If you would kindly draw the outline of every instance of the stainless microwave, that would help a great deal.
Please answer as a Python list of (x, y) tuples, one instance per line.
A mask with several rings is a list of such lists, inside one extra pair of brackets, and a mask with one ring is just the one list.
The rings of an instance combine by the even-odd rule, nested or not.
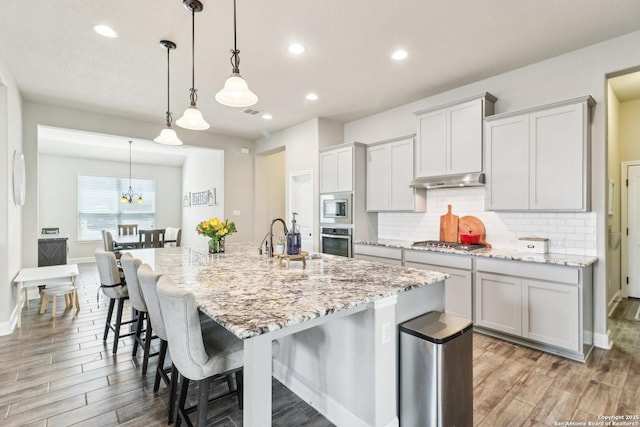
[(346, 192), (339, 193), (322, 194), (320, 197), (320, 222), (324, 224), (352, 224), (352, 193)]

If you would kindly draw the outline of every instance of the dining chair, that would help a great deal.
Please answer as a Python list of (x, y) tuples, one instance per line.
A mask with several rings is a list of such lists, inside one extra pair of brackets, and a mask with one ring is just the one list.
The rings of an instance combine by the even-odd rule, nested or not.
[(167, 351), (168, 341), (161, 309), (156, 288), (157, 283), (161, 276), (159, 273), (155, 273), (148, 264), (143, 264), (138, 267), (138, 277), (140, 286), (147, 305), (149, 321), (156, 335), (160, 340), (160, 347), (153, 390), (153, 393), (157, 395), (159, 390), (161, 379), (169, 389), (169, 400), (168, 423), (173, 423), (176, 396), (177, 376), (177, 369), (174, 369), (173, 363), (168, 369), (164, 367)]
[(47, 228), (42, 228), (41, 230), (41, 234), (59, 234), (59, 227), (51, 227)]
[(136, 316), (137, 320), (136, 324), (132, 354), (133, 358), (137, 356), (137, 352), (139, 345), (143, 351), (142, 376), (146, 375), (149, 357), (158, 355), (158, 352), (151, 354), (151, 343), (153, 336), (153, 330), (152, 325), (148, 320), (148, 311), (145, 298), (140, 287), (137, 270), (142, 263), (140, 259), (133, 257), (131, 253), (125, 252), (120, 259), (120, 262), (125, 278), (128, 290), (130, 304), (136, 312)]
[(165, 247), (177, 247), (181, 246), (181, 228), (166, 227), (165, 231), (164, 244)]
[(113, 252), (118, 260), (121, 255), (120, 251), (123, 247), (115, 246), (111, 232), (107, 230), (102, 230), (103, 243), (104, 251), (109, 252)]
[(133, 235), (138, 234), (138, 224), (118, 224), (118, 234), (121, 235)]
[[(172, 360), (180, 376), (181, 388), (176, 411), (176, 427), (183, 421), (189, 425), (193, 425), (187, 414), (197, 409), (198, 426), (207, 425), (207, 407), (209, 400), (209, 385), (212, 381), (225, 378), (231, 374), (236, 374), (236, 389), (214, 397), (212, 401), (231, 394), (236, 394), (241, 407), (243, 389), (242, 373), (243, 359), (243, 341), (213, 321), (210, 327), (202, 329), (199, 313), (193, 293), (175, 286), (170, 277), (164, 275), (157, 281), (157, 291), (168, 341), (168, 345)], [(198, 401), (197, 408), (184, 408), (190, 381), (198, 382)], [(276, 340), (272, 342), (272, 355), (277, 354), (279, 346)]]
[(162, 248), (164, 245), (165, 229), (152, 229), (148, 230), (139, 230), (139, 238), (140, 246), (144, 248)]
[[(114, 333), (113, 354), (117, 353), (119, 339), (125, 337), (134, 335), (135, 331), (125, 334), (121, 334), (121, 326), (136, 322), (136, 317), (128, 321), (122, 322), (122, 317), (125, 300), (129, 299), (129, 295), (127, 285), (118, 268), (115, 254), (98, 248), (94, 253), (96, 260), (100, 281), (100, 288), (103, 292), (110, 300), (103, 338), (103, 342), (107, 340), (109, 330), (111, 329)], [(115, 324), (111, 323), (114, 308), (117, 300), (118, 303)]]

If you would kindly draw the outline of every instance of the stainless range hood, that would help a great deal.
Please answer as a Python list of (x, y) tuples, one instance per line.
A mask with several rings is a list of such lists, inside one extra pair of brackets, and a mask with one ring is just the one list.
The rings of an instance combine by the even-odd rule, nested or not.
[(433, 177), (424, 177), (416, 179), (410, 183), (410, 187), (424, 189), (430, 189), (449, 188), (462, 187), (483, 186), (485, 182), (485, 174), (480, 172), (471, 173), (439, 176)]

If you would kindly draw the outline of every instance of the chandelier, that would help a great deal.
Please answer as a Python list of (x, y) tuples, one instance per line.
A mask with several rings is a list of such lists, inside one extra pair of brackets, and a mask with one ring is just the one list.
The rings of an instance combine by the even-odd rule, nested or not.
[(128, 192), (123, 193), (120, 199), (120, 203), (132, 203), (134, 201), (139, 204), (145, 203), (144, 202), (142, 195), (138, 193), (134, 193), (132, 189), (131, 182), (131, 149), (132, 141), (129, 141), (129, 185)]

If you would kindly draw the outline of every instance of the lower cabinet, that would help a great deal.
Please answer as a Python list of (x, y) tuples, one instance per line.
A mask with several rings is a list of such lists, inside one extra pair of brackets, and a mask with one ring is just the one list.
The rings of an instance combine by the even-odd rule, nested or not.
[(557, 347), (572, 352), (575, 359), (582, 360), (586, 355), (582, 344), (592, 345), (592, 319), (590, 315), (591, 293), (591, 266), (584, 268), (546, 265), (536, 265), (517, 262), (477, 259), (476, 264), (475, 314), (476, 326), (526, 339), (533, 342)]
[(353, 244), (353, 257), (357, 259), (384, 263), (392, 265), (401, 266), (403, 265), (402, 256), (402, 249), (382, 246), (363, 244)]
[(467, 256), (440, 254), (432, 252), (405, 250), (405, 266), (408, 267), (439, 271), (450, 275), (445, 284), (445, 313), (452, 314), (469, 320), (473, 320), (472, 304), (473, 299), (472, 290), (473, 292), (472, 273), (472, 264), (471, 257)]

